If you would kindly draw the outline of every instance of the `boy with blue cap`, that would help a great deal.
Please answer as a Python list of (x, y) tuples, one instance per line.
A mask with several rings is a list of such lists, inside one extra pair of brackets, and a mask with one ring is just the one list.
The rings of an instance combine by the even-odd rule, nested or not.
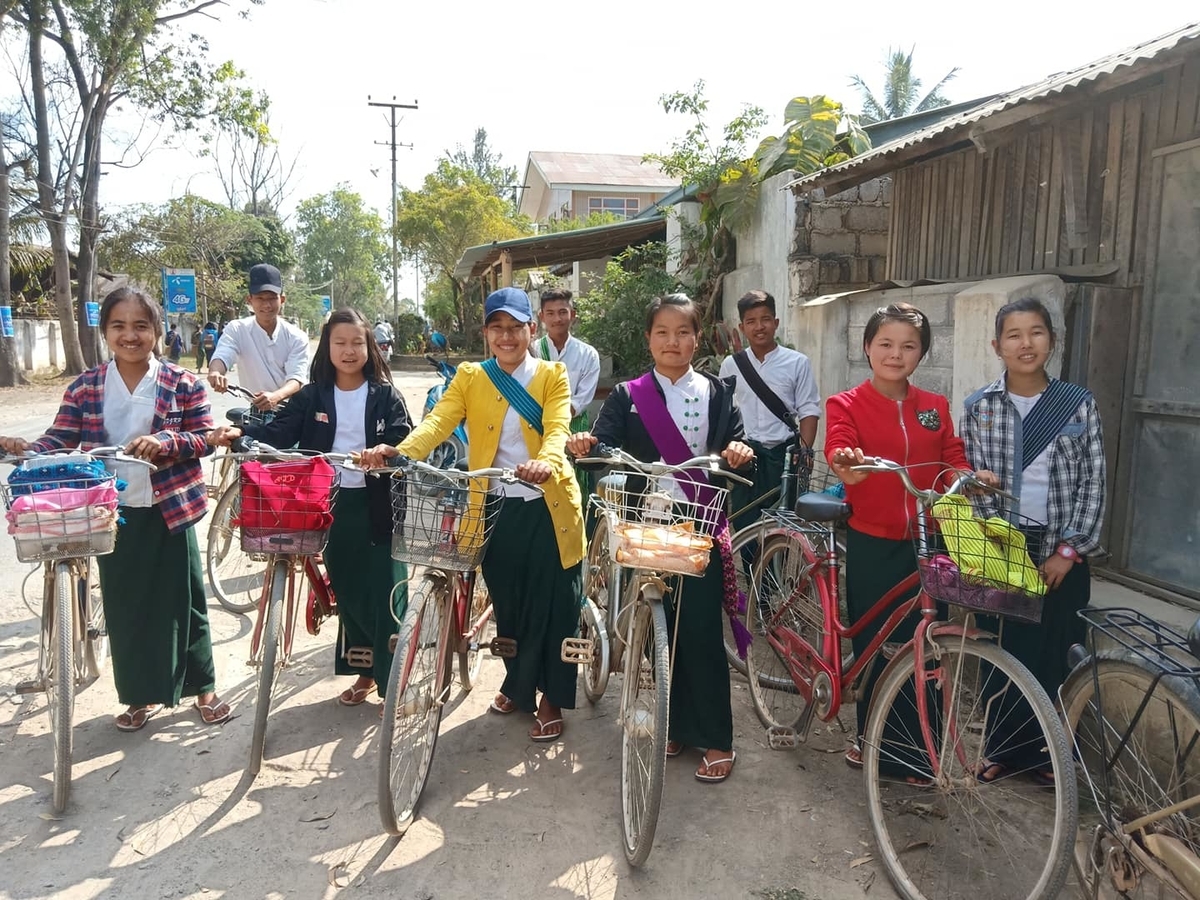
[(507, 286), (490, 294), (485, 301), (484, 334), (495, 357), (481, 364), (462, 363), (439, 403), (399, 446), (380, 445), (364, 453), (363, 464), (371, 467), (396, 454), (422, 460), (465, 419), (471, 439), (467, 456), (470, 469), (496, 467), (511, 468), (520, 479), (542, 486), (542, 493), (523, 485), (491, 484), (487, 502), (496, 518), (481, 568), (491, 593), (498, 635), (517, 641), (517, 657), (505, 660), (506, 678), (489, 709), (500, 714), (537, 711), (528, 737), (537, 742), (556, 741), (563, 733), (562, 710), (575, 707), (576, 668), (560, 659), (562, 641), (577, 634), (582, 560), (585, 548), (579, 487), (564, 453), (571, 416), (569, 381), (564, 363), (539, 360), (528, 353), (536, 328), (531, 302), (524, 291)]

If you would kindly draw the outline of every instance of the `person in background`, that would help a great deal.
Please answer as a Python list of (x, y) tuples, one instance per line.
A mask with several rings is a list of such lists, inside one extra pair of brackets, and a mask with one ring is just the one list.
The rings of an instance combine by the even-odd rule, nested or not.
[(217, 333), (214, 323), (206, 322), (198, 333), (196, 343), (197, 375), (201, 372), (207, 358), (210, 362), (217, 345)]
[(801, 444), (796, 463), (806, 469), (811, 468), (811, 449), (815, 440), (820, 412), (820, 396), (808, 358), (804, 354), (777, 344), (775, 337), (779, 325), (774, 297), (765, 291), (753, 289), (741, 297), (737, 303), (741, 329), (750, 346), (725, 359), (720, 368), (720, 378), (736, 380), (735, 396), (743, 418), (747, 444), (755, 451), (756, 467), (753, 487), (735, 484), (730, 492), (733, 510), (749, 508), (733, 520), (735, 529), (754, 522), (761, 509), (774, 505), (776, 496), (763, 497), (781, 486), (786, 456)]
[(178, 363), (181, 357), (183, 346), (182, 338), (178, 330), (173, 326), (169, 328), (165, 337), (165, 344), (167, 351), (169, 360), (174, 363)]
[(383, 319), (377, 319), (373, 330), (373, 334), (376, 342), (385, 356), (390, 355), (392, 349), (393, 335), (391, 325)]
[(283, 320), (280, 314), (286, 301), (280, 271), (270, 264), (257, 264), (251, 268), (249, 278), (250, 292), (248, 301), (254, 315), (229, 322), (209, 365), (208, 381), (215, 391), (224, 392), (228, 383), (227, 374), (236, 363), (238, 370), (238, 380), (241, 386), (256, 393), (252, 404), (257, 410), (271, 410), (300, 390), (305, 382), (308, 369), (308, 335), (299, 328)]
[(127, 454), (155, 463), (157, 471), (134, 463), (114, 461), (105, 464), (128, 484), (120, 494), (120, 524), (113, 553), (97, 557), (117, 697), (128, 708), (115, 718), (118, 730), (137, 731), (165, 707), (175, 707), (182, 697), (195, 696), (195, 707), (204, 725), (220, 724), (231, 717), (230, 705), (218, 698), (202, 565), (194, 525), (204, 518), (207, 505), (206, 486), (199, 458), (209, 452), (204, 436), (214, 426), (204, 385), (186, 369), (158, 359), (156, 343), (162, 331), (161, 306), (136, 289), (121, 288), (107, 295), (100, 308), (100, 327), (113, 359), (81, 374), (67, 388), (52, 427), (32, 444), (14, 437), (0, 437), (0, 446), (10, 453), (123, 445)]

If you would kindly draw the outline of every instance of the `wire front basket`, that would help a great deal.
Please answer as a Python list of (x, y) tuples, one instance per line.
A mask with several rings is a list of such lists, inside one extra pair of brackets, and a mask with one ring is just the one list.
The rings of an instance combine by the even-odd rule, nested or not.
[(616, 517), (610, 546), (615, 560), (623, 567), (692, 576), (702, 575), (708, 565), (713, 538), (725, 509), (727, 488), (703, 485), (695, 489), (694, 499), (689, 499), (673, 475), (645, 476), (626, 473), (623, 482), (606, 484), (603, 503)]
[(393, 520), (392, 557), (397, 561), (455, 572), (473, 571), (482, 559), (499, 507), (497, 503), (488, 503), (487, 479), (466, 480), (422, 470), (420, 474), (401, 472), (392, 479), (391, 495)]
[(245, 552), (296, 555), (314, 555), (324, 550), (333, 518), (333, 508), (338, 486), (338, 470), (321, 457), (275, 462), (246, 461), (239, 468), (240, 506), (235, 525), (240, 527), (242, 548)]
[(7, 530), (14, 538), (17, 557), (22, 562), (33, 563), (71, 558), (104, 555), (113, 552), (118, 522), (118, 495), (115, 476), (104, 470), (103, 463), (85, 456), (53, 457), (30, 461), (11, 472), (8, 484), (0, 485), (9, 525)]
[(942, 496), (932, 508), (921, 512), (924, 534), (918, 533), (915, 539), (921, 583), (925, 592), (936, 600), (982, 613), (1036, 623), (1040, 622), (1046, 585), (1030, 553), (1042, 559), (1044, 526), (1016, 514), (984, 515), (963, 495)]

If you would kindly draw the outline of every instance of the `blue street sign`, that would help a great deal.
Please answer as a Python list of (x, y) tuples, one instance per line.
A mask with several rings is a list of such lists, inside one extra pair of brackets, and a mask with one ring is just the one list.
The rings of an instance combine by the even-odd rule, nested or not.
[(195, 313), (197, 311), (195, 274), (193, 269), (182, 269), (163, 268), (162, 272), (164, 304), (167, 314)]
[(10, 338), (15, 336), (12, 308), (9, 306), (2, 306), (0, 309), (0, 335)]
[(332, 306), (332, 300), (330, 296), (322, 296), (321, 299), (323, 310), (327, 313), (331, 312)]
[(87, 325), (90, 327), (98, 327), (100, 323), (100, 304), (97, 302), (85, 302), (85, 308)]

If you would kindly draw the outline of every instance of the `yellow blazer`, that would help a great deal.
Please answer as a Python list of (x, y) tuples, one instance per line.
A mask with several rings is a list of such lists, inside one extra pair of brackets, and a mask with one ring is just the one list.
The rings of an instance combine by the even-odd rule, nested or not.
[[(566, 367), (563, 363), (538, 360), (536, 372), (526, 389), (543, 408), (543, 436), (522, 419), (522, 431), (530, 458), (548, 463), (552, 470), (551, 478), (541, 486), (554, 526), (562, 568), (566, 568), (580, 562), (586, 554), (580, 491), (572, 468), (566, 457), (565, 443), (569, 435), (570, 411), (570, 391)], [(490, 467), (495, 459), (503, 420), (510, 406), (478, 364), (462, 363), (440, 401), (398, 447), (402, 454), (414, 459), (423, 459), (465, 419), (469, 435), (468, 464), (471, 469)]]

